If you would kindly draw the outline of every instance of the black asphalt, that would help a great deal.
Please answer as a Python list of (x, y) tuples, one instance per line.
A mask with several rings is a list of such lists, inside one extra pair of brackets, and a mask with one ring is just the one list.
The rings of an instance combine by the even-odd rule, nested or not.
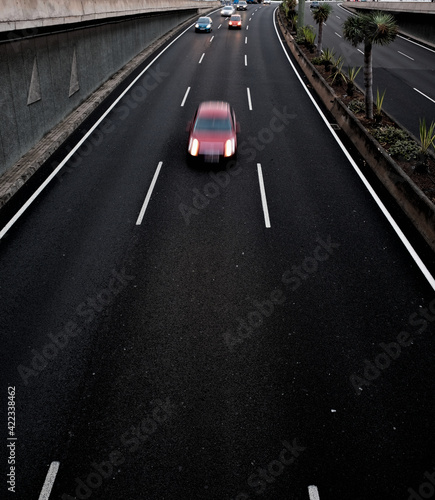
[[(223, 18), (213, 13), (214, 27), (212, 34), (194, 33), (193, 27), (168, 48), (106, 118), (104, 122), (0, 243), (3, 408), (7, 407), (7, 386), (16, 388), (16, 493), (8, 493), (5, 475), (1, 487), (7, 498), (38, 499), (51, 462), (61, 462), (50, 498), (123, 500), (162, 499), (309, 499), (308, 486), (316, 485), (321, 500), (406, 500), (423, 486), (434, 467), (433, 340), (435, 313), (434, 292), (353, 168), (297, 79), (279, 43), (273, 20), (274, 6), (249, 5), (242, 31), (229, 31)], [(187, 166), (187, 124), (201, 100), (223, 99), (233, 104), (241, 127), (238, 160), (225, 168)], [(159, 162), (163, 163), (141, 226), (135, 224)], [(261, 164), (271, 227), (266, 229), (256, 164)], [(1, 432), (6, 448), (6, 423)], [(247, 87), (253, 104), (249, 111)]]

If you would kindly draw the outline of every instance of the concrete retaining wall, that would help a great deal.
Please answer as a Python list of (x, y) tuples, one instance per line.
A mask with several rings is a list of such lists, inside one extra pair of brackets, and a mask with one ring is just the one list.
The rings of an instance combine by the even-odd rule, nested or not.
[[(189, 2), (190, 9), (143, 15), (124, 20), (120, 18), (82, 28), (56, 31), (56, 33), (40, 35), (36, 27), (33, 36), (0, 43), (0, 176), (9, 169), (47, 133), (59, 123), (116, 72), (141, 51), (167, 32), (198, 13), (198, 7), (211, 9), (215, 2)], [(31, 3), (55, 4), (51, 2), (25, 0)], [(119, 5), (127, 2), (107, 2)], [(84, 1), (70, 4), (80, 4)]]
[(50, 0), (3, 0), (0, 12), (0, 32), (7, 31), (28, 29), (37, 27), (76, 23), (96, 19), (131, 16), (139, 14), (157, 12), (167, 12), (173, 10), (182, 10), (195, 8), (195, 4), (204, 4), (204, 1), (200, 2), (193, 0), (70, 0), (57, 2)]
[(400, 32), (404, 34), (431, 45), (435, 46), (435, 2), (383, 2), (344, 2), (343, 5), (349, 10), (353, 12), (364, 12), (372, 10), (380, 10), (392, 14), (395, 18), (398, 24)]
[(283, 31), (288, 45), (311, 84), (340, 127), (356, 147), (364, 159), (384, 185), (396, 200), (399, 205), (433, 250), (435, 250), (435, 206), (392, 159), (384, 149), (365, 129), (334, 92), (317, 70), (305, 56), (294, 41), (290, 33)]

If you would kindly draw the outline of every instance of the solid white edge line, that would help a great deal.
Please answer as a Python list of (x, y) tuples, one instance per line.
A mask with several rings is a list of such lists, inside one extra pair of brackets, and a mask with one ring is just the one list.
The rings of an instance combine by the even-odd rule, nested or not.
[(149, 188), (144, 202), (135, 225), (141, 225), (144, 216), (149, 202), (154, 188), (163, 163), (164, 162), (160, 161), (157, 167), (155, 172), (151, 183)]
[(38, 500), (48, 500), (58, 471), (59, 470), (60, 462), (54, 461), (50, 464), (50, 466), (46, 476), (43, 487), (39, 496)]
[(249, 110), (252, 111), (253, 107), (252, 109), (252, 102), (251, 98), (250, 89), (251, 88), (247, 87), (247, 94)]
[(271, 227), (269, 215), (266, 195), (261, 165), (260, 163), (257, 163), (257, 169), (259, 181), (261, 197), (265, 223), (266, 228), (270, 228)]
[(33, 202), (51, 181), (80, 147), (94, 131), (130, 89), (166, 50), (182, 36), (194, 26), (194, 22), (179, 35), (162, 50), (141, 72), (127, 87), (101, 116), (82, 138), (65, 157), (62, 161), (50, 175), (16, 213), (3, 228), (0, 232), (0, 241), (4, 236)]
[(181, 106), (182, 107), (183, 107), (185, 103), (191, 88), (192, 87), (188, 87), (182, 101)]
[(203, 59), (205, 55), (205, 53), (203, 53), (199, 61), (199, 64), (201, 64)]
[(425, 97), (429, 100), (435, 103), (435, 100), (431, 98), (416, 88), (413, 88), (415, 91), (419, 93)]
[(308, 487), (308, 491), (310, 500), (320, 500), (320, 499), (317, 486), (311, 485)]
[(279, 35), (275, 21), (275, 15), (273, 21), (276, 34), (289, 63), (302, 86), (329, 130), (337, 142), (350, 163), (376, 203), (400, 239), (434, 291), (435, 291), (435, 280), (419, 256), (403, 233), (378, 196), (361, 171), (335, 132), (303, 81), (290, 58)]

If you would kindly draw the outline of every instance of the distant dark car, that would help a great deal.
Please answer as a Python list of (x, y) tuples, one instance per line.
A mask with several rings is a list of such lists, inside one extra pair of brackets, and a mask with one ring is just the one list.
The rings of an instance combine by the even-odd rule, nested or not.
[(228, 28), (231, 29), (235, 28), (238, 29), (242, 29), (242, 22), (241, 15), (235, 14), (231, 16), (228, 24)]
[(220, 101), (208, 101), (200, 104), (192, 120), (189, 124), (188, 160), (201, 159), (207, 162), (218, 162), (223, 158), (230, 158), (236, 156), (237, 146), (237, 136), (238, 126), (234, 111), (229, 103)]
[(237, 5), (237, 10), (245, 10), (246, 12), (247, 8), (247, 2), (245, 1), (239, 1), (239, 3)]
[(207, 32), (211, 32), (212, 28), (213, 20), (209, 17), (200, 17), (195, 25), (195, 31), (198, 32), (202, 31)]

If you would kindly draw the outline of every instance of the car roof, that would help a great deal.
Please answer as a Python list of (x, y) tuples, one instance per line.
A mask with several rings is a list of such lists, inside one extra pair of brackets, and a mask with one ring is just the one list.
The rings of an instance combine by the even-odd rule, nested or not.
[(241, 15), (237, 14), (233, 14), (231, 17), (231, 19), (241, 19)]
[(207, 101), (201, 103), (198, 108), (198, 115), (205, 116), (213, 116), (226, 117), (230, 112), (230, 107), (229, 103), (222, 101)]

